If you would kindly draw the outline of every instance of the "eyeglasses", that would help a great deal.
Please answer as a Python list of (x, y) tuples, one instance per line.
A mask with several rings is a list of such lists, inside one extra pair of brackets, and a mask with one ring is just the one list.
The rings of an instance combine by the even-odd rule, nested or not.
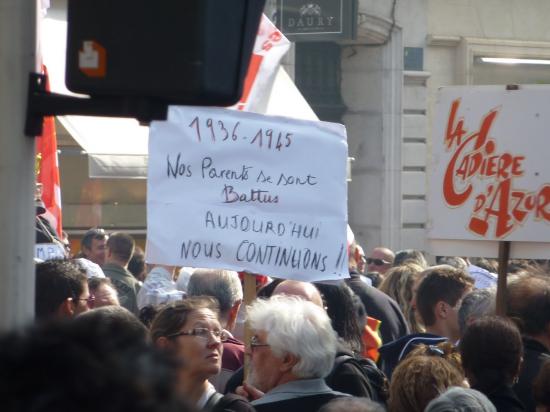
[(391, 262), (381, 259), (367, 258), (366, 261), (367, 264), (373, 264), (376, 266), (381, 266), (386, 264), (390, 264)]
[(226, 342), (229, 338), (229, 334), (224, 330), (211, 330), (207, 328), (193, 328), (193, 329), (172, 334), (165, 336), (168, 338), (175, 338), (181, 336), (191, 336), (198, 337), (207, 341), (213, 336), (221, 342)]
[(252, 352), (255, 349), (253, 348), (261, 347), (265, 347), (270, 346), (269, 344), (265, 343), (260, 343), (257, 336), (252, 336), (249, 342), (249, 346), (250, 346)]

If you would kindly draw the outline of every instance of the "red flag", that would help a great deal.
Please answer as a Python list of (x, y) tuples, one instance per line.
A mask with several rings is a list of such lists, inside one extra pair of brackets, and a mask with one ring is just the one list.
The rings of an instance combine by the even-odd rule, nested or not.
[[(57, 151), (57, 141), (55, 127), (55, 120), (53, 116), (44, 117), (42, 136), (36, 138), (36, 164), (37, 182), (42, 184), (42, 199), (45, 205), (47, 211), (44, 215), (56, 230), (60, 238), (62, 238), (62, 221), (60, 179), (59, 174), (59, 167)], [(43, 66), (43, 72), (47, 75), (47, 71), (45, 66)], [(49, 82), (46, 85), (46, 90), (50, 91)]]

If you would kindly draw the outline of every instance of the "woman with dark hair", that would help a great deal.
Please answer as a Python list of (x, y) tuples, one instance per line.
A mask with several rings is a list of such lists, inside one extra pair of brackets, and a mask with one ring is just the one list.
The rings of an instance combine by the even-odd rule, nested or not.
[(197, 409), (216, 411), (252, 411), (255, 409), (245, 400), (235, 395), (227, 395), (223, 398), (207, 380), (220, 372), (223, 347), (222, 343), (228, 338), (219, 321), (219, 307), (217, 301), (210, 297), (191, 297), (184, 300), (170, 304), (161, 309), (152, 321), (150, 332), (152, 341), (155, 345), (173, 355), (181, 364), (175, 389), (190, 403), (196, 405)]
[[(314, 286), (318, 289), (322, 296), (328, 316), (330, 317), (333, 329), (337, 332), (339, 338), (348, 351), (358, 354), (362, 353), (362, 332), (364, 325), (366, 312), (360, 300), (355, 299), (353, 291), (344, 282), (337, 285), (320, 283), (314, 283)], [(363, 314), (362, 318), (359, 317)]]
[[(384, 375), (370, 359), (363, 358), (362, 354), (363, 348), (362, 338), (366, 320), (366, 311), (361, 301), (346, 283), (342, 282), (337, 285), (320, 283), (313, 283), (322, 296), (326, 311), (331, 321), (333, 329), (337, 332), (340, 344), (338, 349), (334, 367), (330, 374), (325, 379), (326, 383), (334, 390), (349, 394), (353, 396), (369, 398), (384, 404), (387, 398), (387, 381)], [(370, 376), (366, 371), (370, 371)]]
[(492, 316), (488, 316), (477, 320), (468, 326), (460, 342), (460, 349), (463, 368), (472, 388), (484, 393), (495, 406), (499, 412), (504, 411), (517, 412), (526, 410), (524, 406), (517, 397), (512, 388), (513, 383), (517, 381), (522, 361), (523, 349), (520, 333), (516, 326), (509, 319)]

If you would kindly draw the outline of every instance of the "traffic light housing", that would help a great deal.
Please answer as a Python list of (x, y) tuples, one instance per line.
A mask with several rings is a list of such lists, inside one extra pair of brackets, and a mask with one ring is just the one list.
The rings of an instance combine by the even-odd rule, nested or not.
[(240, 99), (251, 53), (257, 32), (265, 0), (69, 0), (66, 66), (66, 84), (69, 90), (93, 96), (117, 96), (153, 99), (171, 104), (228, 106), (235, 103)]

